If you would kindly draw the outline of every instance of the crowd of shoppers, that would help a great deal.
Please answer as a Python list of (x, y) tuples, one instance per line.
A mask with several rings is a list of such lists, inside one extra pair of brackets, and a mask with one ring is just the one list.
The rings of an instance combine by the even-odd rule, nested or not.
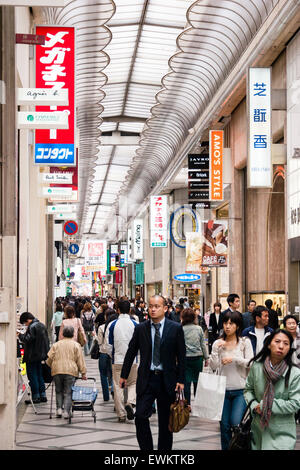
[(280, 329), (277, 313), (273, 309), (269, 298), (264, 305), (257, 305), (253, 299), (248, 300), (246, 313), (239, 313), (240, 299), (237, 294), (230, 294), (227, 299), (228, 308), (223, 311), (221, 303), (215, 301), (212, 312), (202, 315), (199, 307), (185, 297), (174, 302), (159, 295), (150, 297), (148, 306), (143, 299), (114, 298), (64, 297), (56, 299), (51, 326), (53, 333), (53, 342), (51, 349), (46, 327), (29, 312), (23, 312), (19, 322), (27, 327), (26, 333), (18, 333), (19, 340), (24, 346), (27, 371), (33, 403), (42, 403), (47, 401), (41, 363), (45, 362), (51, 369), (56, 392), (56, 416), (70, 417), (72, 385), (78, 376), (86, 380), (87, 374), (85, 359), (96, 346), (103, 400), (107, 403), (112, 397), (117, 418), (120, 423), (135, 419), (138, 446), (143, 450), (153, 450), (153, 442), (149, 419), (157, 407), (158, 421), (158, 450), (167, 451), (172, 449), (173, 436), (168, 427), (170, 406), (175, 398), (176, 391), (182, 391), (192, 412), (191, 386), (195, 397), (199, 375), (206, 366), (213, 373), (218, 373), (226, 377), (226, 389), (220, 426), (222, 450), (228, 450), (234, 428), (240, 423), (247, 404), (251, 402), (253, 435), (252, 449), (293, 449), (296, 441), (296, 423), (299, 419), (300, 399), (300, 335), (297, 317), (290, 315), (285, 316)]

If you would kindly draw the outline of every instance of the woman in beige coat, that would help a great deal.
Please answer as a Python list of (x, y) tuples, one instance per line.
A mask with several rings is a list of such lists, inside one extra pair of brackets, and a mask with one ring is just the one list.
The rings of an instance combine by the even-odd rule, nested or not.
[(79, 343), (73, 340), (74, 330), (73, 326), (65, 326), (63, 330), (63, 339), (53, 344), (53, 345), (48, 353), (47, 365), (51, 368), (51, 374), (54, 378), (56, 393), (56, 406), (57, 410), (56, 414), (57, 418), (62, 416), (62, 409), (64, 405), (64, 418), (68, 419), (71, 411), (71, 405), (72, 387), (76, 378), (81, 372), (81, 378), (86, 381), (86, 367), (81, 347)]

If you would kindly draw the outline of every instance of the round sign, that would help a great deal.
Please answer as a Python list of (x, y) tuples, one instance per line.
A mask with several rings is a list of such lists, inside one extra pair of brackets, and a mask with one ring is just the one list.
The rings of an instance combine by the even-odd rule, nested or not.
[(74, 235), (78, 230), (78, 226), (76, 222), (71, 220), (68, 220), (64, 225), (64, 232), (68, 235)]
[(77, 254), (79, 250), (79, 246), (76, 244), (71, 244), (69, 247), (69, 252), (72, 254)]

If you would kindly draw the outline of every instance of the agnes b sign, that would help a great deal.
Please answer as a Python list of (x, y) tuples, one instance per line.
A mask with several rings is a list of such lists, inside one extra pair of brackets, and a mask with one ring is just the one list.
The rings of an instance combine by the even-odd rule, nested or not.
[(75, 31), (73, 27), (55, 26), (36, 26), (36, 33), (45, 36), (45, 44), (36, 46), (35, 68), (36, 88), (50, 88), (53, 92), (64, 89), (68, 89), (68, 105), (60, 106), (36, 106), (36, 111), (51, 114), (63, 113), (67, 117), (68, 125), (66, 128), (58, 129), (37, 129), (35, 132), (35, 140), (34, 161), (36, 164), (50, 166), (76, 166), (75, 138)]
[(143, 259), (143, 220), (141, 219), (135, 219), (133, 225), (132, 237), (133, 241), (133, 258), (136, 260)]

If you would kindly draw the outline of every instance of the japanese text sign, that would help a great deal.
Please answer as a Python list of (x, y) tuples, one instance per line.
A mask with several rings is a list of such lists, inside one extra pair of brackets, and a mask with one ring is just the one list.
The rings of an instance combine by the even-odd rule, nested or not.
[(65, 111), (68, 115), (68, 129), (37, 129), (35, 132), (35, 163), (40, 165), (55, 166), (75, 166), (76, 162), (75, 143), (75, 31), (73, 27), (55, 26), (36, 26), (36, 33), (46, 36), (46, 40), (44, 45), (36, 46), (36, 57), (35, 64), (36, 82), (35, 86), (38, 88), (50, 88), (54, 90), (68, 89), (69, 101), (69, 106), (37, 106), (36, 111)]
[(249, 68), (248, 75), (248, 88), (247, 92), (248, 110), (248, 187), (272, 187), (272, 171), (271, 148), (272, 141), (271, 136), (271, 68)]
[(166, 195), (159, 195), (157, 196), (151, 196), (150, 201), (150, 246), (154, 248), (155, 247), (167, 247), (167, 243), (168, 213), (168, 203)]

